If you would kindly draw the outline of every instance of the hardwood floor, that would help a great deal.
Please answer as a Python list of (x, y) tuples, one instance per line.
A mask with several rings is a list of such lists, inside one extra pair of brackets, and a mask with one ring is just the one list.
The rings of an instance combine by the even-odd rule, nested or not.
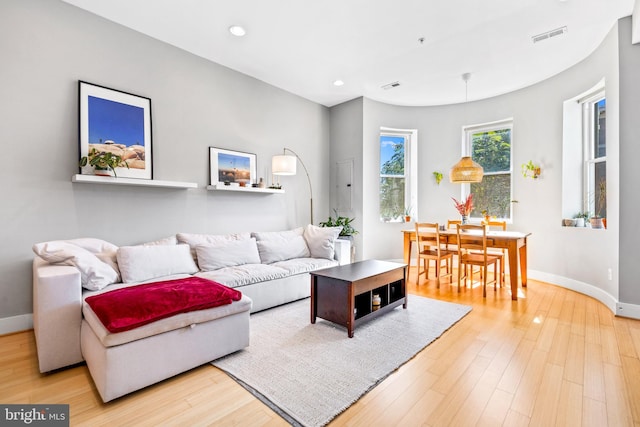
[[(394, 373), (332, 422), (330, 426), (447, 426), (640, 426), (640, 321), (616, 317), (604, 306), (592, 298), (555, 286), (531, 280), (517, 302), (511, 301), (508, 288), (487, 289), (487, 298), (483, 300), (481, 288), (465, 289), (460, 294), (444, 280), (438, 291), (433, 281), (416, 286), (413, 279), (408, 288), (411, 293), (473, 306), (472, 312), (439, 339)], [(44, 375), (38, 373), (33, 332), (28, 331), (0, 337), (0, 403), (70, 403), (71, 425), (151, 426), (164, 425), (194, 426), (201, 425), (275, 426), (287, 425), (282, 419), (218, 369), (206, 365), (107, 404), (102, 404), (84, 364)]]

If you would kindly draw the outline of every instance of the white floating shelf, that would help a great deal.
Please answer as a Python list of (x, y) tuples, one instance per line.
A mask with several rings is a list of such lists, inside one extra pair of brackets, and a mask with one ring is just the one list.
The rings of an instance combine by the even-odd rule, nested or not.
[(225, 191), (230, 191), (248, 193), (276, 194), (280, 194), (285, 193), (283, 189), (260, 188), (250, 187), (228, 186), (221, 184), (217, 184), (213, 185), (208, 185), (206, 190)]
[(117, 185), (140, 186), (148, 187), (171, 188), (180, 189), (197, 188), (197, 183), (170, 181), (152, 180), (140, 179), (102, 176), (77, 174), (72, 176), (72, 183), (85, 183), (104, 184)]

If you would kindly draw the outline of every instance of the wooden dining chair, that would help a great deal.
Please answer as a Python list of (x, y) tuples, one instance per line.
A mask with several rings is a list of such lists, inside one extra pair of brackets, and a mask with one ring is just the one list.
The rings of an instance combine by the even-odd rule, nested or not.
[(466, 287), (466, 282), (470, 277), (473, 282), (473, 267), (476, 266), (480, 267), (483, 290), (483, 297), (486, 297), (486, 288), (488, 281), (488, 266), (494, 265), (494, 274), (493, 279), (489, 283), (494, 283), (494, 291), (498, 282), (501, 284), (502, 278), (500, 273), (501, 261), (502, 257), (491, 253), (487, 249), (487, 228), (483, 225), (463, 225), (459, 224), (457, 227), (458, 251), (458, 290), (460, 293), (460, 284), (463, 279)]
[[(455, 252), (442, 247), (443, 246), (438, 223), (421, 223), (415, 222), (416, 234), (418, 273), (416, 283), (419, 284), (422, 266), (425, 271), (425, 278), (429, 279), (429, 271), (431, 260), (435, 261), (435, 271), (437, 286), (439, 289), (441, 277), (452, 277), (452, 272), (453, 256)], [(445, 262), (446, 274), (442, 274), (441, 270), (443, 261)]]
[[(507, 231), (507, 225), (506, 221), (494, 220), (491, 220), (482, 222), (488, 227), (488, 230), (496, 230)], [(489, 252), (493, 255), (502, 255), (501, 264), (501, 273), (502, 281), (504, 284), (505, 278), (505, 273), (506, 257), (507, 253), (506, 249), (501, 249), (497, 250), (490, 250)]]

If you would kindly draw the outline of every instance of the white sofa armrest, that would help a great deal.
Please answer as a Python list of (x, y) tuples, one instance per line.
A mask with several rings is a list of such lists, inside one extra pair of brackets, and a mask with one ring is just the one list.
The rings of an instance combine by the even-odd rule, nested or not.
[(80, 272), (73, 266), (53, 265), (48, 263), (39, 257), (35, 257), (33, 264), (33, 319), (40, 372), (46, 372), (74, 364), (83, 361), (80, 342), (80, 332), (82, 317), (82, 292)]
[(344, 239), (336, 239), (335, 244), (335, 248), (334, 257), (339, 263), (339, 265), (343, 265), (351, 263), (351, 241)]

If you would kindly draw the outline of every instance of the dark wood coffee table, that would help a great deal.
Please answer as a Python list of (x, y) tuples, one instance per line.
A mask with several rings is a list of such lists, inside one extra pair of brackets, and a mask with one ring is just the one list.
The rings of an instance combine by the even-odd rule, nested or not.
[[(362, 323), (392, 310), (400, 304), (407, 309), (406, 280), (406, 264), (374, 260), (367, 260), (311, 272), (311, 324), (315, 323), (318, 317), (346, 327), (350, 338), (354, 336), (354, 328)], [(381, 300), (379, 308), (373, 305), (373, 295), (379, 295)]]

